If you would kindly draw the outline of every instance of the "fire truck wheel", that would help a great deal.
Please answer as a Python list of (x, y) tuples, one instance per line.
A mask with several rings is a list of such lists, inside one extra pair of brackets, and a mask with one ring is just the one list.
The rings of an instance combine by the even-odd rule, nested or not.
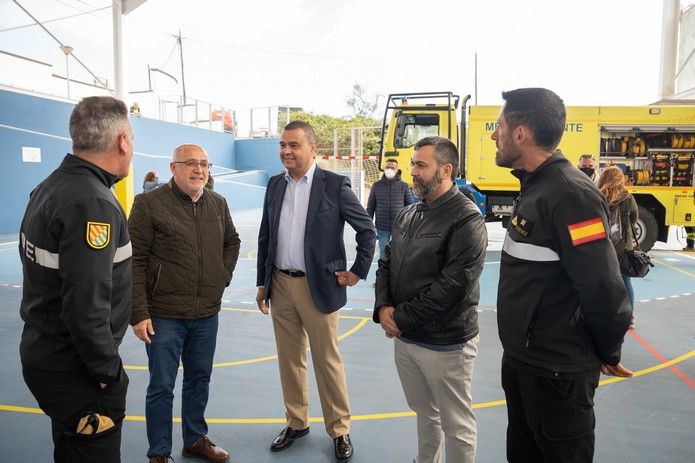
[(634, 229), (635, 237), (640, 245), (640, 249), (646, 252), (650, 250), (656, 242), (658, 235), (658, 224), (652, 212), (643, 206), (638, 206), (638, 218), (634, 225)]

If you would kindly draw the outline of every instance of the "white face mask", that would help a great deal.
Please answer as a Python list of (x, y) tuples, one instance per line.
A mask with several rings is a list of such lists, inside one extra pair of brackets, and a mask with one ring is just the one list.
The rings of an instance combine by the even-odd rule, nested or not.
[(384, 175), (385, 175), (387, 179), (394, 179), (396, 176), (397, 175), (397, 171), (393, 169), (385, 169), (384, 171)]

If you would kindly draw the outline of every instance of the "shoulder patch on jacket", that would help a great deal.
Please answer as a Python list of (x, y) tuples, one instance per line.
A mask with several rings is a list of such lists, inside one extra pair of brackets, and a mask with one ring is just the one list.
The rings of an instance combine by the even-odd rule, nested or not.
[(521, 235), (528, 238), (530, 234), (533, 227), (533, 223), (527, 219), (518, 214), (513, 216), (510, 223), (515, 230)]
[(568, 229), (572, 243), (575, 246), (597, 240), (606, 238), (607, 234), (603, 222), (600, 217), (597, 217), (592, 219), (569, 225)]
[(110, 243), (110, 231), (111, 227), (110, 224), (88, 221), (86, 229), (86, 241), (89, 246), (94, 249), (103, 249)]

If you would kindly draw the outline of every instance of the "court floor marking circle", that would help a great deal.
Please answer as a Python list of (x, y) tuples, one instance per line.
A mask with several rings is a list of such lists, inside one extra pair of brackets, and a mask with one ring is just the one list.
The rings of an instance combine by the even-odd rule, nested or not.
[[(250, 359), (236, 361), (216, 363), (213, 364), (213, 368), (217, 368), (244, 365), (263, 362), (277, 359), (277, 354), (268, 356), (258, 357)], [(339, 319), (359, 320), (359, 322), (353, 327), (344, 333), (338, 336), (338, 341), (341, 341), (359, 330), (365, 326), (367, 322), (371, 320), (371, 317), (366, 317), (342, 315), (338, 315)], [(260, 314), (259, 309), (229, 308), (222, 308), (221, 311), (255, 313)], [(130, 371), (148, 371), (148, 365), (124, 365), (124, 369)]]
[[(677, 364), (691, 358), (695, 357), (695, 349), (689, 352), (665, 362), (637, 371), (633, 372), (633, 378), (627, 378), (615, 377), (606, 379), (599, 382), (599, 386), (603, 386), (650, 374)], [(207, 423), (220, 424), (286, 424), (286, 417), (279, 418), (206, 418)], [(351, 421), (361, 421), (410, 417), (415, 416), (414, 412), (411, 411), (407, 412), (398, 412), (371, 414), (351, 415)], [(25, 407), (0, 404), (0, 411), (34, 414), (44, 414), (41, 409), (33, 407)], [(507, 404), (505, 400), (498, 400), (473, 404), (472, 409), (490, 408)], [(129, 415), (125, 417), (125, 421), (134, 421), (145, 422), (145, 416), (138, 415)], [(310, 417), (308, 421), (312, 423), (318, 423), (323, 422), (323, 417)], [(172, 422), (181, 423), (181, 417), (174, 417)]]

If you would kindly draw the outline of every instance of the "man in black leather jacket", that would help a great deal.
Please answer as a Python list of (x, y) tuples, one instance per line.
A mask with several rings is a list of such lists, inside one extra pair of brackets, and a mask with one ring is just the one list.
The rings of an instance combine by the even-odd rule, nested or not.
[(477, 306), (479, 298), (479, 278), (483, 267), (487, 238), (484, 221), (477, 208), (453, 183), (453, 177), (458, 169), (457, 149), (451, 141), (442, 137), (426, 137), (415, 144), (411, 168), (414, 194), (423, 202), (406, 207), (394, 221), (392, 239), (379, 263), (376, 286), (376, 299), (373, 320), (380, 324), (389, 338), (395, 337), (395, 361), (405, 396), (411, 409), (417, 413), (418, 453), (416, 461), (439, 462), (443, 439), (447, 461), (466, 463), (475, 460), (477, 431), (470, 390), (473, 365), (477, 355), (478, 341)]

